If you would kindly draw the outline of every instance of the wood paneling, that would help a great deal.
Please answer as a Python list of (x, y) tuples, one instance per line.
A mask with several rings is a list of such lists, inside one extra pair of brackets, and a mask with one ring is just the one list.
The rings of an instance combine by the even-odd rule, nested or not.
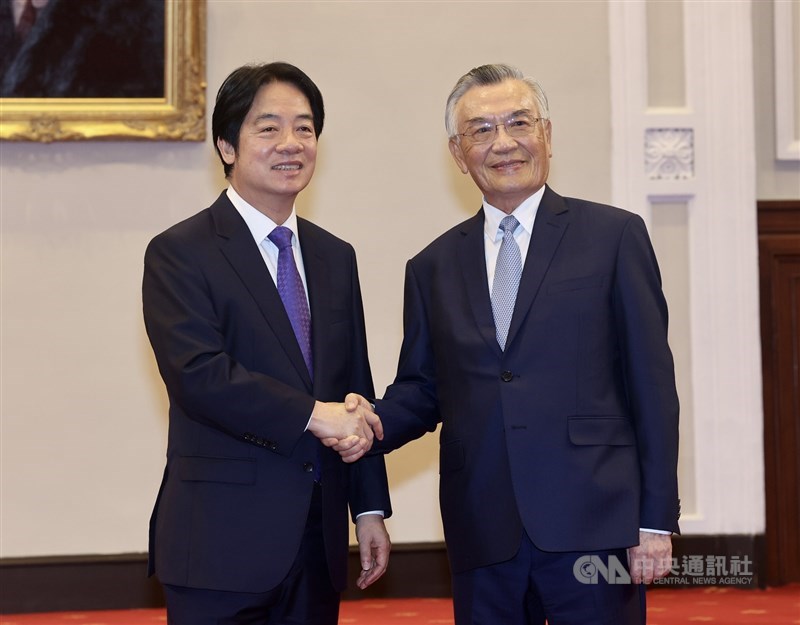
[(766, 581), (770, 586), (800, 581), (800, 201), (758, 202), (761, 323), (764, 411), (765, 476), (766, 502)]
[[(73, 556), (0, 559), (0, 614), (70, 610), (94, 610), (160, 607), (164, 605), (162, 592), (157, 580), (146, 577), (147, 554), (122, 554), (109, 556)], [(446, 550), (443, 543), (406, 543), (393, 546), (389, 567), (384, 577), (365, 591), (358, 590), (353, 582), (360, 567), (357, 548), (351, 547), (350, 560), (350, 586), (343, 595), (342, 599), (432, 597), (452, 597)], [(673, 554), (680, 566), (685, 558), (723, 557), (729, 563), (733, 557), (752, 562), (752, 588), (763, 587), (763, 536), (743, 535), (698, 535), (694, 536), (676, 536), (673, 541)], [(650, 589), (687, 586), (662, 585)]]

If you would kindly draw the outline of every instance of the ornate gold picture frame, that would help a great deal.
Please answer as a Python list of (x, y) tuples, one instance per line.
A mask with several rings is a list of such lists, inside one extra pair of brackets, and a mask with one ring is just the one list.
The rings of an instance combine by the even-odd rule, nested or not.
[(206, 96), (205, 67), (206, 9), (205, 0), (165, 0), (164, 97), (153, 98), (0, 98), (0, 140), (45, 142), (101, 139), (202, 141), (205, 137), (205, 116)]

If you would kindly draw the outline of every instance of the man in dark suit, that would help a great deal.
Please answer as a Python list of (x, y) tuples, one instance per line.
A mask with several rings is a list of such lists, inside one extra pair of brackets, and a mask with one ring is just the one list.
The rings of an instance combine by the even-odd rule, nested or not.
[[(346, 411), (341, 402), (350, 390), (370, 395), (372, 387), (355, 253), (350, 245), (296, 215), (293, 202), (312, 177), (324, 114), (322, 95), (305, 73), (284, 62), (238, 68), (226, 79), (218, 93), (212, 121), (213, 137), (230, 185), (211, 206), (152, 239), (145, 256), (143, 298), (146, 327), (170, 400), (167, 465), (150, 526), (150, 566), (164, 586), (170, 625), (275, 624), (336, 625), (340, 592), (346, 584), (348, 501), (355, 520), (363, 568), (357, 583), (362, 589), (380, 577), (386, 567), (390, 545), (382, 517), (391, 514), (383, 457), (360, 458), (381, 432), (380, 420), (368, 410)], [(320, 441), (323, 437), (343, 441), (345, 461)]]
[[(469, 173), (485, 197), (479, 213), (438, 238), (407, 264), (403, 341), (396, 380), (375, 407), (383, 421), (385, 437), (376, 447), (393, 449), (442, 424), (440, 443), (440, 504), (452, 573), (456, 624), (551, 625), (632, 625), (644, 622), (643, 582), (665, 575), (671, 564), (671, 533), (678, 531), (679, 504), (677, 490), (678, 407), (671, 354), (667, 342), (667, 311), (656, 261), (643, 221), (633, 213), (586, 201), (562, 197), (546, 185), (551, 154), (551, 127), (546, 96), (539, 85), (508, 65), (476, 67), (459, 80), (448, 100), (446, 118), (451, 153), (463, 173)], [(626, 582), (629, 557), (633, 584)]]

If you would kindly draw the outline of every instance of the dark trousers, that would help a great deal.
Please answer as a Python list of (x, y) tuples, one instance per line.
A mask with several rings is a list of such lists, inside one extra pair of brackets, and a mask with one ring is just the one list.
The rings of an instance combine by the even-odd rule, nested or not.
[(550, 553), (539, 550), (524, 532), (519, 552), (509, 561), (475, 569), (453, 575), (453, 587), (455, 618), (456, 625), (544, 625), (546, 618), (548, 625), (644, 625), (646, 620), (644, 586), (625, 582), (625, 575), (614, 577), (619, 568), (608, 575), (615, 583), (608, 583), (600, 573), (597, 564), (608, 567), (611, 555), (627, 570), (626, 549), (607, 552), (573, 553)]
[(286, 578), (276, 587), (263, 593), (242, 593), (208, 590), (169, 585), (164, 585), (168, 625), (336, 625), (338, 621), (339, 594), (333, 587), (330, 580), (323, 541), (320, 486), (315, 486), (309, 515), (298, 555)]

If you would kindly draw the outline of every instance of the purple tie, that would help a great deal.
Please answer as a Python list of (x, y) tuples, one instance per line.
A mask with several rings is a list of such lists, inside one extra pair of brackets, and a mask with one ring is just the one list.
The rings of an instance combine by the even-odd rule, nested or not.
[(296, 265), (291, 243), (293, 234), (288, 227), (278, 226), (267, 236), (279, 249), (277, 272), (277, 287), (296, 337), (310, 375), (313, 379), (313, 364), (311, 348), (311, 321), (309, 308), (304, 287)]

